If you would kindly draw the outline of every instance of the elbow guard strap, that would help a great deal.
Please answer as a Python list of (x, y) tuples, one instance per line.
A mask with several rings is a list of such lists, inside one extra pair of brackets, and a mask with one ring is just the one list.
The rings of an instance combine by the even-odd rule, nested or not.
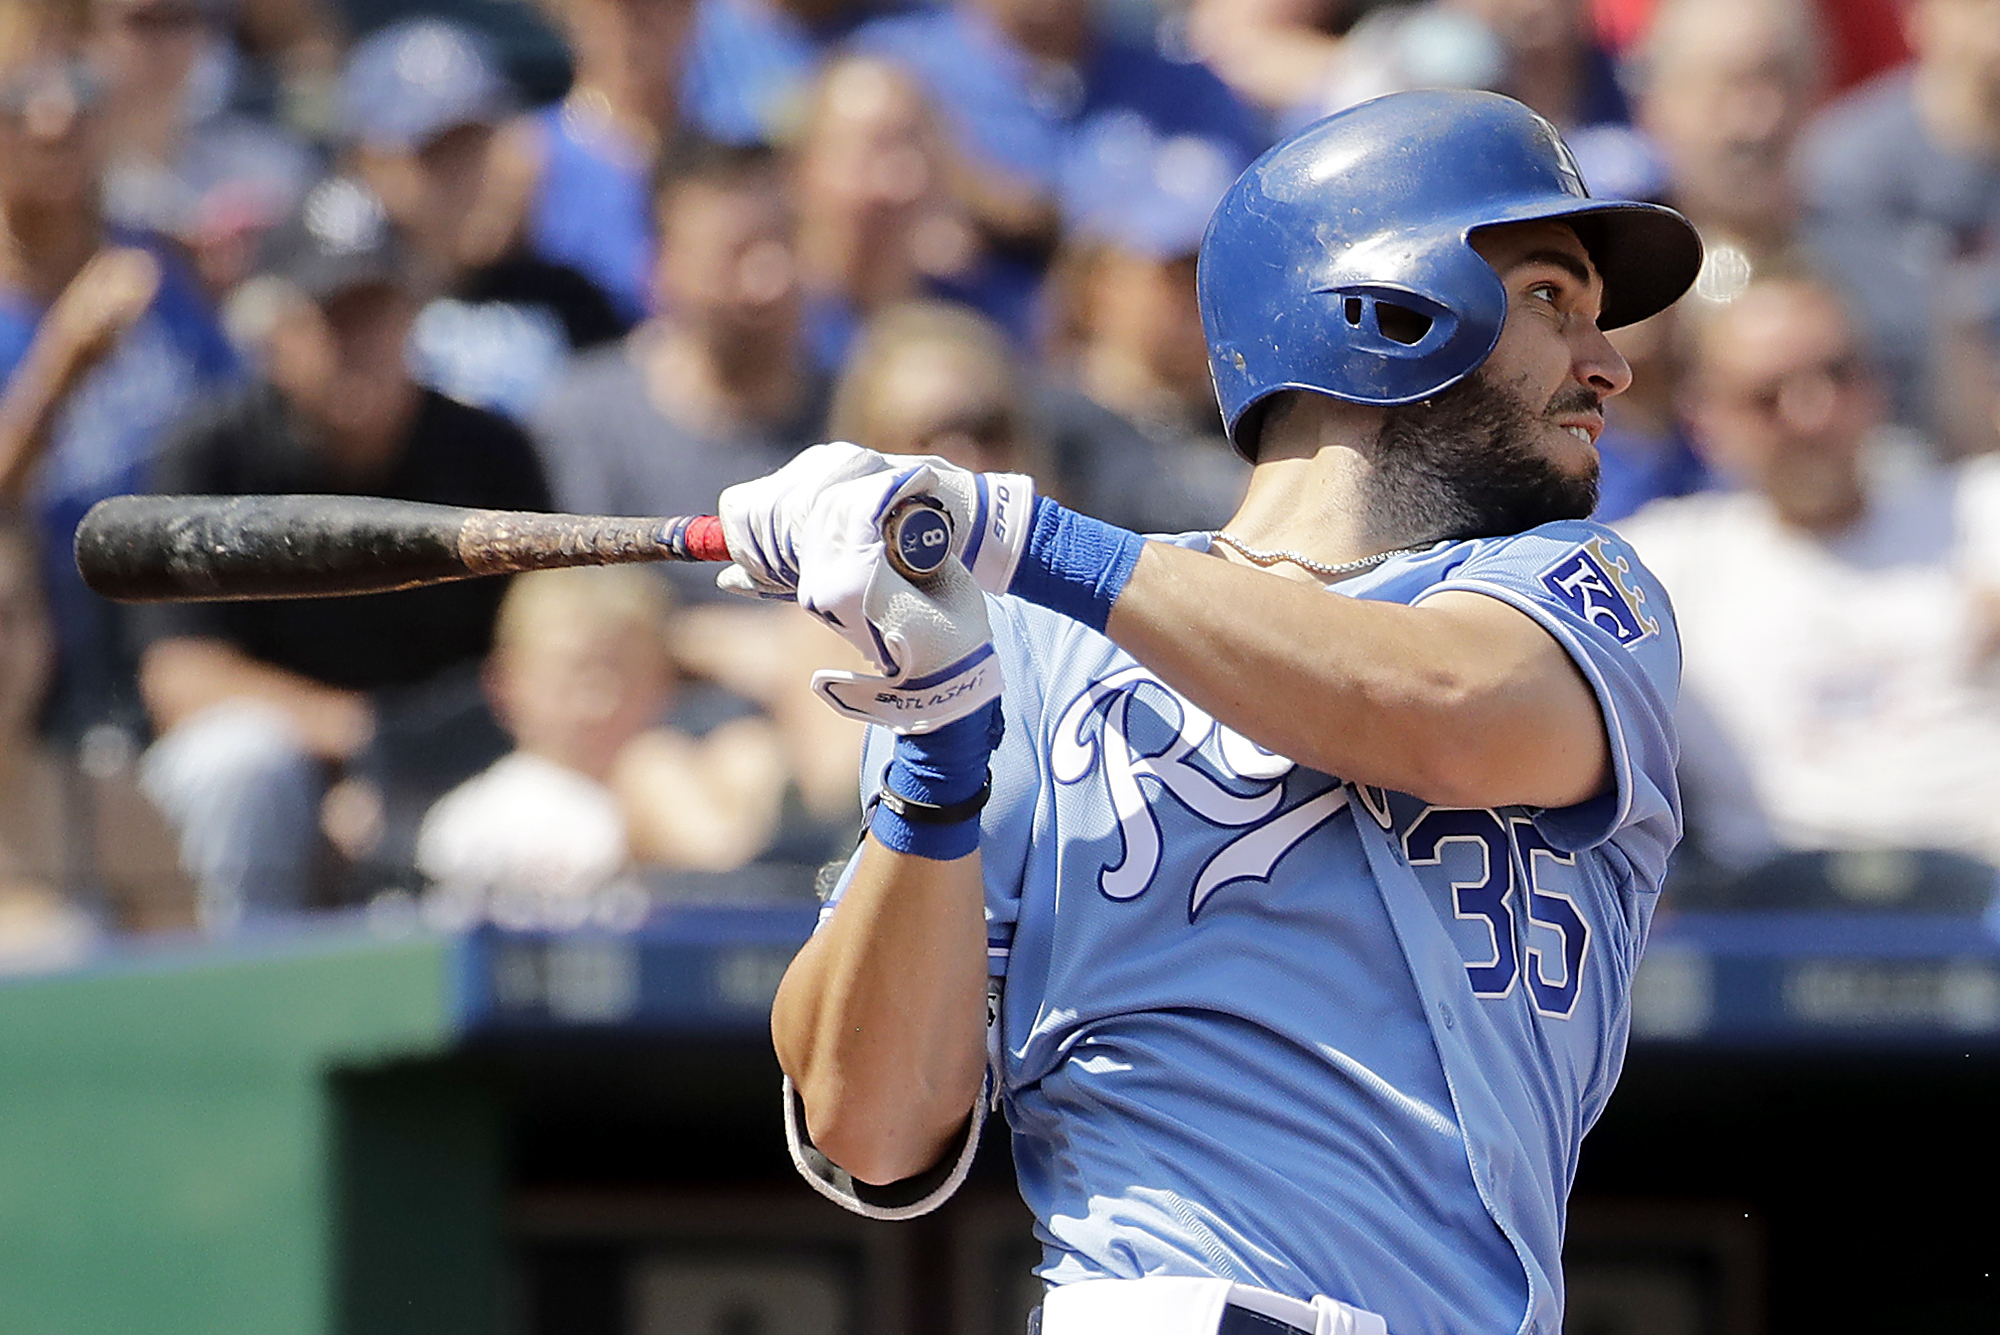
[(990, 1071), (960, 1135), (931, 1170), (900, 1182), (875, 1187), (856, 1180), (825, 1157), (812, 1143), (805, 1126), (804, 1108), (789, 1075), (783, 1079), (784, 1118), (788, 1149), (795, 1169), (817, 1193), (857, 1214), (877, 1220), (906, 1220), (932, 1211), (952, 1195), (968, 1176), (989, 1108), (994, 1079)]

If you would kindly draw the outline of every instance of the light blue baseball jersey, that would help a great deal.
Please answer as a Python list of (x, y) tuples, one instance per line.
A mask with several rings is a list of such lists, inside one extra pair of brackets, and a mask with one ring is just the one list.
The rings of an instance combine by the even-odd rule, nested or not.
[[(1300, 767), (1217, 724), (1107, 639), (1071, 620), (1010, 597), (988, 602), (1006, 677), (1006, 735), (996, 755), (981, 839), (993, 974), (1001, 978), (997, 1084), (1050, 1282), (1157, 1274), (1222, 1276), (1302, 1298), (1321, 1292), (1383, 1314), (1393, 1335), (1561, 1330), (1563, 1213), (1581, 1139), (1613, 1088), (1627, 1039), (1629, 986), (1679, 824), (1672, 718), (1680, 651), (1667, 597), (1619, 538), (1595, 524), (1564, 521), (1512, 537), (1445, 544), (1340, 583), (1332, 594), (1415, 604), (1446, 590), (1472, 590), (1518, 607), (1563, 644), (1596, 694), (1609, 732), (1615, 789), (1569, 810), (1441, 808)], [(864, 758), (864, 792), (880, 781), (893, 739), (877, 731)]]

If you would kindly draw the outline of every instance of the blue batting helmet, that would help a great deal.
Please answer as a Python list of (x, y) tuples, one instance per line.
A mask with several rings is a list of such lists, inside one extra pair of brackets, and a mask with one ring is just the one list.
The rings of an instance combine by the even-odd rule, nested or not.
[(1701, 244), (1692, 226), (1674, 210), (1647, 203), (1591, 199), (1571, 154), (1549, 122), (1515, 100), (1482, 91), (1433, 90), (1386, 95), (1324, 118), (1268, 151), (1246, 170), (1215, 209), (1200, 252), (1198, 288), (1214, 383), (1228, 434), (1247, 455), (1253, 442), (1238, 434), (1251, 408), (1280, 390), (1307, 390), (1362, 404), (1391, 407), (1429, 398), (1475, 372), (1497, 345), (1508, 298), (1499, 277), (1469, 244), (1481, 228), (1532, 220), (1570, 220), (1604, 281), (1603, 329), (1630, 324), (1665, 309), (1691, 285), (1701, 262)]

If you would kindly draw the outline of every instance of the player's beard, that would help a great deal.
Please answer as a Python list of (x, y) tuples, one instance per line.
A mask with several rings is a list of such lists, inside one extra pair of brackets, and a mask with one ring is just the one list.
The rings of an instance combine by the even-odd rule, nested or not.
[(1476, 374), (1425, 402), (1387, 409), (1377, 440), (1376, 465), (1370, 479), (1369, 514), (1381, 531), (1411, 542), (1514, 534), (1553, 520), (1588, 518), (1598, 499), (1598, 470), (1594, 459), (1585, 474), (1569, 475), (1537, 450), (1536, 443), (1557, 417), (1599, 410), (1600, 396), (1575, 385), (1556, 396), (1539, 416), (1516, 395)]

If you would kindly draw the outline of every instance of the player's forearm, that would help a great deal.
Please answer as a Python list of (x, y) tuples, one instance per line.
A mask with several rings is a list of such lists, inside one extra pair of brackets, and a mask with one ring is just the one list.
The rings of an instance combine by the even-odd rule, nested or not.
[(1251, 571), (1187, 549), (1148, 543), (1110, 614), (1106, 632), (1170, 685), (1245, 737), (1311, 768), (1456, 806), (1567, 805), (1593, 797), (1609, 781), (1602, 727), (1593, 696), (1559, 645), (1514, 610), (1474, 593), (1447, 594), (1419, 607), (1327, 596), (1319, 587)]
[(801, 951), (784, 978), (773, 1008), (773, 1038), (780, 1062), (800, 1092), (809, 1131), (817, 1148), (855, 1177), (878, 1185), (912, 1176), (934, 1165), (964, 1123), (980, 1093), (985, 1060), (986, 946), (979, 855), (941, 861), (892, 852), (871, 837), (849, 886), (827, 926)]

